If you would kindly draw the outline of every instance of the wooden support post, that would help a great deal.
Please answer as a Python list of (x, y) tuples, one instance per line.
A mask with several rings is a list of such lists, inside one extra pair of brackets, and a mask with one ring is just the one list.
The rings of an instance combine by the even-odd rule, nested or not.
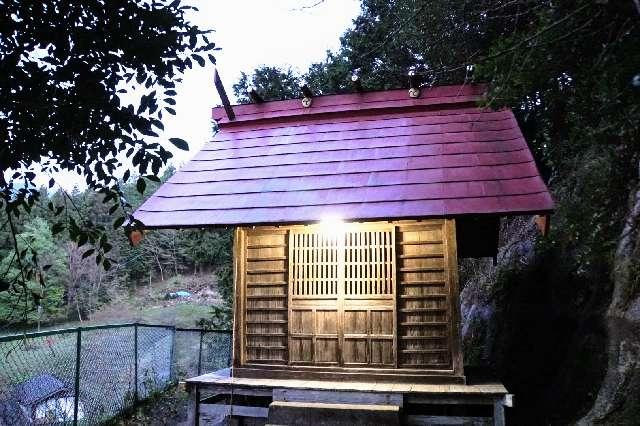
[(505, 420), (503, 400), (502, 398), (495, 400), (493, 406), (494, 404), (493, 414), (494, 422), (494, 426), (505, 426)]
[(203, 332), (204, 331), (200, 330), (199, 339), (199, 346), (198, 357), (197, 372), (198, 376), (202, 374), (202, 357), (203, 337)]
[(198, 413), (199, 407), (198, 408), (199, 402), (198, 400), (199, 396), (199, 388), (197, 384), (192, 385), (188, 386), (188, 401), (189, 399), (188, 406), (187, 420), (185, 425), (189, 426), (198, 425), (199, 421), (199, 417)]
[(235, 114), (232, 107), (225, 90), (218, 72), (217, 69), (214, 69), (214, 84), (218, 93), (223, 104), (224, 109), (229, 121), (235, 121)]

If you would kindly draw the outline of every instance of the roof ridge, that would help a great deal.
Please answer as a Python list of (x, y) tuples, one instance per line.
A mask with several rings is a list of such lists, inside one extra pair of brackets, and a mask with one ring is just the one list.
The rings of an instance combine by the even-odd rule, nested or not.
[(447, 106), (474, 105), (485, 98), (486, 86), (478, 84), (465, 84), (461, 85), (438, 86), (421, 89), (419, 97), (411, 99), (406, 89), (400, 89), (342, 94), (322, 95), (314, 98), (310, 107), (304, 107), (300, 99), (293, 99), (246, 104), (237, 104), (232, 106), (235, 116), (235, 120), (231, 121), (227, 118), (224, 107), (220, 106), (212, 108), (212, 118), (217, 121), (222, 128), (237, 125), (241, 123), (281, 120), (295, 117), (299, 121), (301, 116), (307, 119), (319, 115), (330, 114), (371, 114), (372, 110), (387, 111), (401, 108), (406, 111), (411, 109), (422, 110), (435, 107), (442, 109)]

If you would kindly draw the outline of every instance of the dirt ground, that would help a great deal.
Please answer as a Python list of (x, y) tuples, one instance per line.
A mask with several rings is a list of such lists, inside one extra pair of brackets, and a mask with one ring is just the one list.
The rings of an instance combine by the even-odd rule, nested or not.
[(177, 385), (142, 403), (134, 410), (124, 413), (109, 424), (116, 426), (127, 426), (168, 425), (176, 425), (187, 421), (188, 394)]

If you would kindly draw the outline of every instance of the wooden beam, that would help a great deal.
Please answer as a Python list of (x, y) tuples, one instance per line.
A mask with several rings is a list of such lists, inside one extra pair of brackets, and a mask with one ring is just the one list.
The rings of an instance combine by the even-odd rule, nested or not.
[(440, 425), (455, 425), (478, 424), (486, 424), (491, 421), (491, 417), (467, 416), (443, 416), (421, 415), (409, 415), (406, 419), (406, 425), (431, 425), (435, 424)]
[(302, 105), (305, 109), (311, 107), (313, 100), (313, 93), (309, 87), (306, 84), (300, 87), (300, 89), (303, 94)]
[(403, 394), (399, 392), (363, 392), (336, 390), (299, 389), (273, 388), (273, 401), (299, 402), (335, 403), (358, 404), (380, 404), (384, 405), (389, 404), (403, 407)]
[(249, 87), (247, 91), (247, 92), (253, 103), (260, 104), (264, 102), (264, 100), (262, 97), (258, 92), (255, 87)]
[(198, 402), (199, 394), (199, 389), (197, 384), (192, 386), (188, 386), (188, 399), (187, 418), (186, 425), (198, 425), (199, 423), (198, 407), (199, 401)]
[(536, 215), (535, 217), (535, 221), (536, 225), (543, 236), (547, 236), (549, 232), (550, 228), (550, 215)]
[(503, 401), (501, 400), (496, 400), (494, 403), (493, 422), (494, 426), (505, 426), (505, 418)]
[(229, 121), (235, 121), (235, 114), (232, 107), (225, 90), (218, 72), (216, 67), (214, 70), (214, 84), (218, 93), (223, 104), (224, 109)]
[(409, 89), (408, 93), (410, 98), (418, 98), (420, 95), (420, 84), (418, 76), (417, 76), (413, 70), (409, 71), (408, 75), (409, 83)]
[(460, 330), (460, 298), (458, 270), (458, 264), (456, 228), (456, 219), (447, 219), (444, 226), (445, 234), (444, 244), (447, 254), (446, 259), (447, 265), (446, 274), (446, 278), (449, 283), (450, 297), (450, 313), (449, 324), (451, 340), (452, 364), (454, 370), (454, 374), (464, 376), (462, 345)]
[(216, 404), (200, 404), (200, 416), (203, 421), (203, 424), (216, 424), (219, 419), (231, 416), (235, 416), (257, 418), (267, 418), (269, 409), (265, 407), (258, 407), (238, 405)]
[(419, 78), (414, 71), (409, 71), (408, 75), (409, 85), (410, 88), (418, 88), (420, 87), (420, 83)]
[(138, 229), (132, 229), (128, 230), (127, 235), (129, 242), (132, 247), (137, 247), (143, 239), (144, 237), (144, 233), (142, 230)]
[(356, 92), (360, 93), (363, 92), (363, 88), (362, 86), (360, 77), (356, 74), (353, 74), (351, 78), (352, 83)]
[(304, 97), (311, 98), (313, 97), (313, 93), (309, 87), (305, 84), (306, 85), (301, 86), (300, 90), (301, 90), (304, 96)]

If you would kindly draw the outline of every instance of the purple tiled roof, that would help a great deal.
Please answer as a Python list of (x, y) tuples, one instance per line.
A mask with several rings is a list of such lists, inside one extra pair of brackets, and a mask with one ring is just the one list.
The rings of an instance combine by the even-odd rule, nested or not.
[(418, 100), (409, 98), (405, 90), (316, 97), (311, 108), (303, 108), (299, 99), (235, 106), (236, 121), (230, 122), (222, 116), (223, 108), (215, 108), (212, 116), (220, 122), (220, 132), (135, 212), (135, 217), (150, 228), (298, 223), (319, 221), (328, 216), (349, 220), (439, 217), (472, 214), (512, 214), (547, 213), (553, 209), (553, 203), (511, 110), (492, 111), (476, 107), (476, 102), (482, 98), (483, 87), (466, 85), (425, 89)]

